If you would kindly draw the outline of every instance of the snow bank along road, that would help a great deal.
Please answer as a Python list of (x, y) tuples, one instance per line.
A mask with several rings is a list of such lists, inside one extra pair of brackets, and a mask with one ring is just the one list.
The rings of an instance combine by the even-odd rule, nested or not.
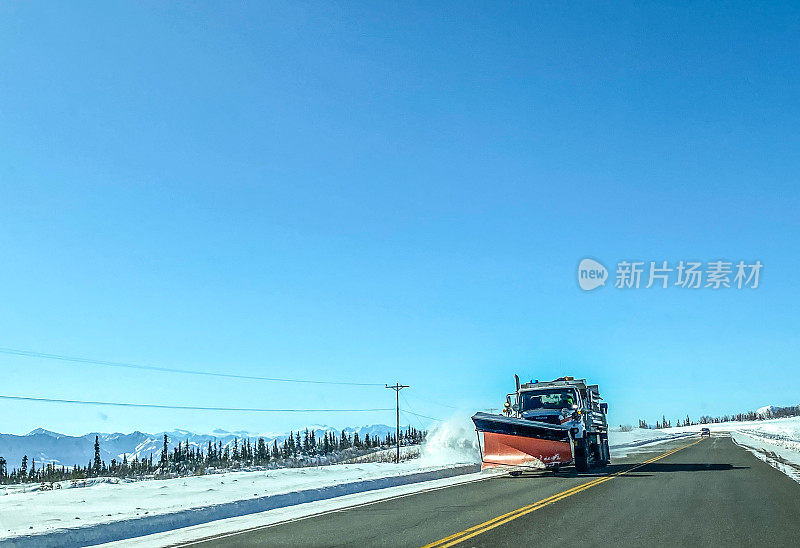
[(221, 535), (193, 543), (200, 546), (421, 546), (442, 548), (452, 546), (561, 546), (565, 545), (654, 546), (800, 546), (800, 485), (741, 447), (725, 434), (714, 434), (710, 439), (688, 438), (666, 442), (616, 460), (611, 466), (588, 474), (533, 472), (517, 477), (503, 475), (480, 481), (414, 494), (232, 534)]
[[(449, 478), (456, 483), (462, 475), (478, 471), (479, 464), (467, 464), (440, 466), (421, 466), (421, 461), (408, 461), (399, 465), (379, 463), (273, 470), (266, 472), (238, 472), (173, 480), (156, 480), (118, 485), (104, 484), (84, 489), (65, 489), (43, 493), (24, 493), (8, 497), (8, 504), (0, 498), (0, 524), (16, 525), (14, 532), (30, 533), (0, 537), (0, 546), (39, 547), (83, 546), (186, 528), (210, 522), (220, 523), (232, 517), (239, 517), (285, 507), (304, 507), (315, 502), (341, 498), (352, 494), (382, 492), (388, 489)], [(86, 525), (69, 527), (64, 505), (73, 505), (85, 518)], [(224, 487), (226, 481), (237, 486), (220, 492), (209, 486)], [(124, 506), (143, 505), (134, 516)], [(265, 495), (251, 492), (269, 488)], [(31, 514), (37, 518), (45, 523), (30, 521)], [(152, 512), (143, 508), (155, 508), (161, 512)], [(114, 520), (114, 511), (123, 519)], [(20, 523), (36, 523), (25, 527)], [(47, 496), (36, 499), (37, 494)]]

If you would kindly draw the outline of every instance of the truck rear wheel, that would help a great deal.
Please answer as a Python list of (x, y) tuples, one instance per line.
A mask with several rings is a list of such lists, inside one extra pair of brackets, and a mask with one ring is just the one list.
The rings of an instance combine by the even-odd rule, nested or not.
[(584, 438), (579, 438), (574, 441), (574, 460), (576, 471), (582, 473), (589, 471), (589, 450), (587, 440)]
[(607, 466), (610, 461), (610, 451), (607, 433), (600, 436), (600, 444), (601, 458), (599, 462), (599, 466)]

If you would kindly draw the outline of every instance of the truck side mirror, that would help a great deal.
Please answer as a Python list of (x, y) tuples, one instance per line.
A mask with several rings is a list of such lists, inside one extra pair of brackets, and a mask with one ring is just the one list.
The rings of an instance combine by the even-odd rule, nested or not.
[(608, 404), (604, 402), (602, 403), (600, 403), (600, 409), (602, 413), (607, 414), (608, 412)]

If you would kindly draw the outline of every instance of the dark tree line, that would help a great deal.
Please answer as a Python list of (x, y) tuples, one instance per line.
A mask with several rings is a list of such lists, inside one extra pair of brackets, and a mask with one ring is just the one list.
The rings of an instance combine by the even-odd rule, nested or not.
[[(19, 483), (42, 483), (42, 488), (50, 488), (54, 482), (69, 480), (79, 481), (97, 477), (137, 478), (154, 477), (174, 477), (203, 474), (208, 470), (230, 470), (249, 466), (290, 467), (330, 464), (373, 451), (394, 446), (397, 438), (392, 434), (387, 434), (383, 439), (367, 434), (362, 438), (357, 432), (351, 435), (344, 431), (339, 435), (328, 431), (319, 439), (314, 432), (307, 429), (303, 432), (292, 432), (280, 445), (275, 439), (270, 446), (263, 437), (235, 439), (227, 444), (209, 441), (204, 447), (182, 440), (170, 451), (168, 447), (169, 441), (165, 433), (160, 457), (154, 461), (153, 454), (143, 458), (136, 456), (129, 460), (126, 454), (107, 463), (101, 457), (99, 436), (94, 441), (94, 458), (85, 466), (75, 465), (71, 467), (51, 464), (37, 467), (35, 460), (24, 456), (19, 468), (8, 469), (8, 462), (0, 456), (0, 484)], [(400, 445), (420, 444), (428, 433), (410, 427), (400, 432)]]
[[(755, 411), (751, 411), (727, 415), (715, 416), (703, 415), (697, 421), (691, 420), (688, 414), (685, 419), (679, 419), (675, 422), (675, 426), (690, 426), (704, 424), (712, 424), (739, 421), (753, 421), (800, 416), (800, 406), (789, 406), (787, 407), (772, 407), (761, 413)], [(658, 429), (663, 428), (669, 428), (673, 426), (672, 422), (668, 420), (664, 415), (662, 419), (656, 421), (654, 428)], [(639, 419), (639, 428), (646, 429), (650, 427), (645, 420)]]

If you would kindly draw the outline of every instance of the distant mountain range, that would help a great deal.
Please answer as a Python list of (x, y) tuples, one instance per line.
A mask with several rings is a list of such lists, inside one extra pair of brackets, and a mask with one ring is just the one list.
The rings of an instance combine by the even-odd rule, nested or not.
[[(222, 442), (224, 446), (231, 445), (236, 437), (240, 440), (247, 438), (254, 440), (262, 436), (270, 445), (275, 439), (280, 444), (288, 437), (289, 433), (278, 435), (255, 434), (244, 431), (229, 432), (224, 430), (215, 430), (210, 434), (199, 434), (183, 430), (152, 434), (136, 431), (128, 434), (118, 433), (90, 433), (80, 436), (70, 436), (38, 428), (24, 435), (0, 434), (0, 456), (6, 459), (8, 469), (18, 468), (24, 455), (28, 455), (28, 461), (35, 460), (37, 467), (50, 463), (68, 466), (78, 465), (85, 466), (93, 459), (95, 435), (99, 438), (101, 457), (107, 464), (113, 459), (122, 460), (123, 455), (127, 455), (128, 460), (148, 458), (152, 452), (154, 460), (158, 460), (161, 454), (164, 434), (168, 436), (168, 444), (170, 451), (180, 442), (184, 443), (188, 441), (190, 445), (205, 448), (210, 440), (213, 443)], [(384, 437), (396, 429), (392, 426), (379, 424), (359, 427), (348, 427), (343, 430), (351, 436), (357, 432), (362, 439), (365, 435)], [(313, 430), (318, 440), (327, 432), (332, 432), (339, 436), (342, 430), (323, 425), (308, 426), (309, 431)]]

